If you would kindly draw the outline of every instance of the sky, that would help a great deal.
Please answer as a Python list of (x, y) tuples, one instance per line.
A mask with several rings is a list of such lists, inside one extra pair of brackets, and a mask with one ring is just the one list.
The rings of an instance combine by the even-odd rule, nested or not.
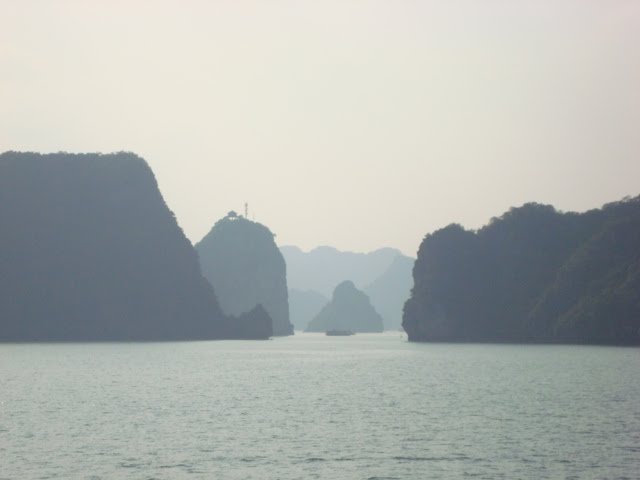
[(195, 243), (231, 208), (241, 213), (248, 201), (249, 216), (271, 228), (279, 245), (296, 245), (306, 250), (323, 244), (362, 253), (389, 245), (413, 256), (425, 235), (454, 222), (476, 229), (512, 207), (531, 201), (552, 204), (562, 211), (583, 211), (640, 192), (640, 2), (633, 0), (445, 0), (441, 1), (377, 0), (141, 1), (0, 0), (0, 150), (91, 152), (133, 151), (146, 159), (156, 175), (163, 196), (189, 238)]

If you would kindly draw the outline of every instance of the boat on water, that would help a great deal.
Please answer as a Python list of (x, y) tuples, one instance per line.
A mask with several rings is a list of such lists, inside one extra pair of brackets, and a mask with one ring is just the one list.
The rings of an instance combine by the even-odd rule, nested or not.
[(338, 330), (332, 329), (334, 330), (330, 330), (326, 331), (326, 335), (329, 336), (348, 336), (355, 335), (354, 331), (348, 330)]

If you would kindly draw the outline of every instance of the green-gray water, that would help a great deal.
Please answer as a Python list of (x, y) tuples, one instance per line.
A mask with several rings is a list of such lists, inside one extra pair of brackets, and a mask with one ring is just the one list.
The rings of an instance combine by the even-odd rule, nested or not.
[(0, 478), (136, 478), (304, 479), (433, 478), (539, 479), (548, 478), (640, 478), (640, 349), (572, 346), (409, 344), (398, 332), (341, 337), (307, 334), (261, 342), (121, 343), (91, 344), (0, 344)]

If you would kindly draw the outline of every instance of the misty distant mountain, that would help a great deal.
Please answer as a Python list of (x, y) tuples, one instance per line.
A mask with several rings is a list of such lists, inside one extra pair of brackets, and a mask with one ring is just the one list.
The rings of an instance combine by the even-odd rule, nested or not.
[(44, 155), (29, 153), (6, 152), (0, 156), (0, 341), (172, 340), (231, 338), (268, 338), (271, 327), (269, 317), (259, 310), (235, 319), (224, 317), (213, 291), (201, 273), (196, 253), (163, 200), (152, 172), (144, 160), (131, 153), (78, 155), (62, 153)]
[(287, 267), (287, 279), (289, 288), (301, 290), (313, 290), (327, 297), (331, 296), (333, 291), (338, 284), (346, 280), (350, 280), (359, 288), (363, 288), (385, 272), (396, 256), (401, 255), (400, 251), (390, 248), (383, 248), (366, 254), (340, 251), (332, 247), (322, 246), (306, 252), (294, 246), (282, 246), (280, 249), (285, 259)]
[[(414, 259), (405, 256), (398, 250), (391, 248), (383, 248), (366, 254), (340, 251), (332, 247), (319, 247), (307, 252), (293, 246), (284, 246), (280, 248), (287, 264), (287, 280), (290, 289), (315, 292), (326, 297), (330, 297), (335, 287), (342, 282), (348, 280), (352, 281), (356, 287), (367, 291), (371, 298), (372, 303), (384, 319), (385, 328), (394, 330), (400, 328), (403, 306), (409, 295), (409, 291), (413, 283), (411, 271)], [(303, 302), (303, 297), (297, 300)]]
[(289, 303), (290, 319), (296, 330), (305, 330), (310, 322), (328, 302), (328, 298), (317, 292), (310, 290), (305, 290), (289, 289)]
[(415, 288), (405, 306), (403, 325), (411, 340), (428, 341), (537, 342), (556, 342), (608, 344), (640, 344), (640, 197), (604, 205), (602, 209), (589, 211), (583, 214), (558, 212), (551, 206), (532, 203), (512, 209), (476, 232), (454, 224), (426, 236), (421, 245), (414, 269)]
[(384, 327), (382, 318), (371, 304), (367, 294), (357, 289), (352, 281), (346, 281), (339, 284), (335, 289), (331, 299), (312, 320), (307, 327), (306, 331), (313, 332), (325, 332), (329, 330), (350, 330), (354, 332), (382, 332)]
[(204, 276), (209, 280), (215, 291), (222, 309), (226, 314), (239, 315), (251, 310), (258, 305), (262, 305), (273, 321), (273, 335), (289, 335), (293, 333), (293, 327), (289, 321), (289, 310), (285, 261), (275, 243), (273, 234), (266, 226), (239, 216), (233, 211), (229, 215), (219, 220), (196, 246)]
[(412, 270), (414, 263), (414, 259), (401, 255), (397, 255), (387, 270), (364, 289), (364, 291), (369, 297), (372, 304), (378, 312), (382, 316), (386, 330), (397, 330), (401, 328), (404, 303), (408, 300), (413, 284)]

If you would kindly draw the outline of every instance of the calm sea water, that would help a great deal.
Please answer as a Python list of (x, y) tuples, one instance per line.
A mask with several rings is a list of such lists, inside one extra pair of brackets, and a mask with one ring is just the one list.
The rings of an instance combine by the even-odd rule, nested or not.
[(79, 478), (359, 479), (462, 478), (496, 479), (591, 478), (640, 478), (640, 349), (607, 347), (410, 344), (398, 333), (335, 337), (307, 334), (261, 342), (121, 343), (99, 344), (0, 344), (0, 479)]

